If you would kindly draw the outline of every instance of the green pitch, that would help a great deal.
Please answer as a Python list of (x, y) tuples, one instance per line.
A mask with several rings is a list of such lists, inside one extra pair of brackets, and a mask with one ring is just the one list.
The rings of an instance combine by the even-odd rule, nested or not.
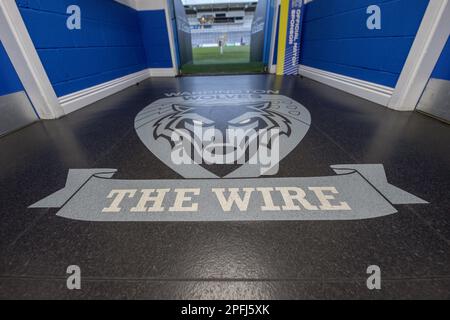
[(223, 47), (223, 54), (220, 54), (220, 48), (216, 47), (208, 48), (193, 48), (193, 54), (194, 64), (217, 64), (240, 63), (248, 63), (250, 59), (250, 46), (238, 46), (234, 47)]
[(201, 73), (205, 74), (232, 73), (256, 73), (263, 72), (264, 68), (263, 64), (258, 62), (250, 62), (250, 46), (237, 46), (235, 47), (224, 47), (223, 54), (220, 54), (220, 48), (216, 47), (210, 48), (193, 48), (193, 63), (185, 65), (181, 68), (182, 74), (196, 74)]

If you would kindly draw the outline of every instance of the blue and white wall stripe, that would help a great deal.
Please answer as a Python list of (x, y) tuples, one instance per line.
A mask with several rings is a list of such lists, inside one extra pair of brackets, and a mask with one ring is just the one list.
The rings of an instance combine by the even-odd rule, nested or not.
[[(438, 34), (447, 32), (449, 15), (445, 12), (449, 0), (363, 0), (359, 1), (341, 0), (310, 0), (306, 6), (300, 66), (300, 74), (397, 110), (414, 110), (426, 82), (437, 60), (436, 54), (441, 52), (443, 45)], [(379, 25), (371, 27), (374, 15), (379, 20)]]
[[(1, 37), (11, 41), (5, 41), (13, 56), (12, 60), (24, 85), (40, 116), (47, 119), (57, 118), (103, 98), (151, 76), (175, 76), (177, 71), (176, 61), (174, 62), (170, 21), (167, 0), (73, 0), (69, 1), (3, 0), (0, 5), (3, 24), (8, 26), (0, 31)], [(80, 28), (68, 28), (67, 20), (74, 12), (70, 11), (75, 5), (79, 10)]]

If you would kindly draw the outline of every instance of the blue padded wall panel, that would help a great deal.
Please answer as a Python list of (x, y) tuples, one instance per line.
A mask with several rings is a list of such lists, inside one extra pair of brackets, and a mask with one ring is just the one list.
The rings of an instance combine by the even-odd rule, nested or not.
[(165, 10), (153, 10), (151, 11), (139, 11), (139, 17), (142, 33), (143, 44), (144, 44), (147, 62), (147, 66), (150, 68), (173, 68), (170, 47), (170, 42), (166, 23)]
[(0, 41), (0, 96), (22, 91), (24, 90), (23, 86), (9, 58), (4, 48), (2, 43)]
[(450, 82), (450, 37), (447, 41), (446, 45), (442, 52), (439, 60), (435, 68), (431, 77), (432, 78), (440, 79), (445, 80), (449, 80)]
[(90, 87), (95, 85), (99, 83), (103, 83), (108, 81), (111, 79), (115, 79), (120, 77), (124, 74), (130, 74), (136, 71), (134, 68), (125, 68), (116, 70), (99, 74), (97, 74), (84, 78), (80, 78), (62, 83), (54, 85), (54, 88), (57, 93), (62, 90), (73, 91), (71, 92), (77, 91), (80, 86), (85, 86)]
[(302, 64), (309, 66), (313, 66), (316, 68), (347, 76), (366, 81), (377, 83), (381, 83), (387, 85), (396, 83), (398, 75), (390, 73), (377, 70), (364, 69), (362, 68), (343, 65), (321, 61), (305, 59)]
[(314, 0), (307, 5), (313, 8), (305, 15), (305, 21), (308, 21), (347, 12), (357, 9), (366, 8), (371, 5), (390, 1), (392, 0), (383, 0), (379, 1), (367, 0), (324, 0), (326, 1), (318, 0)]
[[(350, 11), (312, 20), (306, 23), (310, 30), (308, 34), (309, 40), (324, 39), (342, 39), (363, 37), (367, 38), (382, 37), (392, 37), (415, 36), (429, 0), (392, 0), (387, 2), (371, 1), (372, 4), (378, 3), (381, 9), (382, 25), (382, 30), (369, 30), (366, 26), (366, 20), (369, 15), (366, 12), (367, 6)], [(314, 9), (313, 6), (315, 2), (312, 2), (308, 7), (305, 13), (305, 18)], [(316, 0), (317, 4), (325, 0)], [(337, 0), (326, 0), (332, 2)]]
[[(427, 7), (429, 0), (374, 0), (370, 1), (362, 0), (357, 1), (345, 0), (314, 0), (306, 6), (301, 55), (301, 64), (391, 87), (395, 87)], [(369, 30), (366, 26), (366, 21), (369, 16), (366, 12), (368, 5), (377, 5), (381, 7), (382, 30)]]
[[(45, 0), (16, 0), (20, 11), (37, 51), (51, 82), (55, 89), (57, 96), (61, 96), (91, 87), (136, 72), (143, 70), (147, 67), (146, 60), (137, 11), (111, 0)], [(77, 5), (81, 8), (82, 30), (70, 30), (65, 26), (68, 16), (66, 12), (68, 5)]]

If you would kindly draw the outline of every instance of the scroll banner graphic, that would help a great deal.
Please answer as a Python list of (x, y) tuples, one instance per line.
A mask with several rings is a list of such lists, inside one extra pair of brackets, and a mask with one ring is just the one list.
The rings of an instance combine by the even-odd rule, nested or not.
[(354, 220), (374, 218), (393, 214), (398, 211), (392, 205), (405, 204), (426, 204), (427, 202), (388, 183), (383, 165), (334, 165), (330, 167), (336, 172), (335, 176), (291, 178), (221, 179), (142, 180), (120, 180), (112, 178), (117, 169), (73, 169), (69, 171), (66, 187), (34, 204), (29, 208), (59, 208), (57, 215), (66, 218), (85, 221), (208, 221), (333, 220)]
[(302, 24), (304, 12), (304, 0), (281, 0), (280, 13), (279, 35), (277, 63), (277, 75), (297, 75), (299, 71), (300, 47)]

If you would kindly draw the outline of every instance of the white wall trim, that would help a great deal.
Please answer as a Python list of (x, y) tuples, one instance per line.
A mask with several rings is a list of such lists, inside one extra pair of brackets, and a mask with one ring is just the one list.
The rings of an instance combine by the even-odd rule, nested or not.
[(115, 1), (128, 6), (134, 9), (139, 11), (156, 10), (163, 10), (165, 7), (165, 0), (115, 0)]
[(135, 9), (136, 9), (136, 0), (115, 0), (115, 1), (132, 8)]
[(145, 69), (145, 70), (138, 72), (119, 78), (76, 92), (60, 97), (59, 100), (66, 114), (73, 112), (93, 103), (116, 93), (129, 87), (150, 77), (151, 73), (150, 69)]
[(173, 69), (175, 68), (151, 68), (149, 69), (151, 77), (175, 77), (177, 74), (176, 70)]
[(58, 118), (64, 115), (63, 109), (61, 107), (32, 41), (16, 4), (15, 0), (0, 0), (0, 38), (11, 61), (39, 117), (43, 119), (53, 119)]
[(269, 73), (272, 74), (276, 74), (276, 70), (277, 66), (276, 64), (272, 64), (269, 68)]
[(166, 8), (166, 0), (135, 0), (136, 4), (136, 8), (135, 9), (140, 11), (147, 10), (161, 10)]
[(168, 2), (164, 0), (115, 0), (136, 10), (165, 10), (166, 19), (171, 47), (171, 52), (174, 68), (148, 69), (116, 79), (58, 98), (56, 94), (39, 57), (23, 20), (16, 4), (15, 0), (0, 0), (0, 38), (33, 105), (41, 119), (56, 119), (109, 96), (137, 83), (150, 77), (175, 77), (177, 73), (173, 33), (169, 17)]
[(415, 109), (445, 45), (448, 39), (450, 32), (450, 0), (430, 0), (429, 4), (412, 47), (402, 71), (396, 87), (388, 107), (400, 111), (411, 111)]
[(134, 9), (139, 11), (156, 10), (162, 10), (165, 8), (165, 4), (166, 0), (115, 0), (115, 1), (130, 7)]
[(304, 76), (352, 94), (387, 107), (392, 95), (394, 89), (386, 86), (381, 85), (334, 73), (310, 67), (301, 65), (299, 69), (300, 75)]
[(102, 99), (114, 94), (138, 83), (150, 77), (174, 77), (177, 73), (171, 68), (151, 68), (119, 78), (82, 90), (60, 97), (59, 101), (63, 108), (66, 114), (73, 112)]

